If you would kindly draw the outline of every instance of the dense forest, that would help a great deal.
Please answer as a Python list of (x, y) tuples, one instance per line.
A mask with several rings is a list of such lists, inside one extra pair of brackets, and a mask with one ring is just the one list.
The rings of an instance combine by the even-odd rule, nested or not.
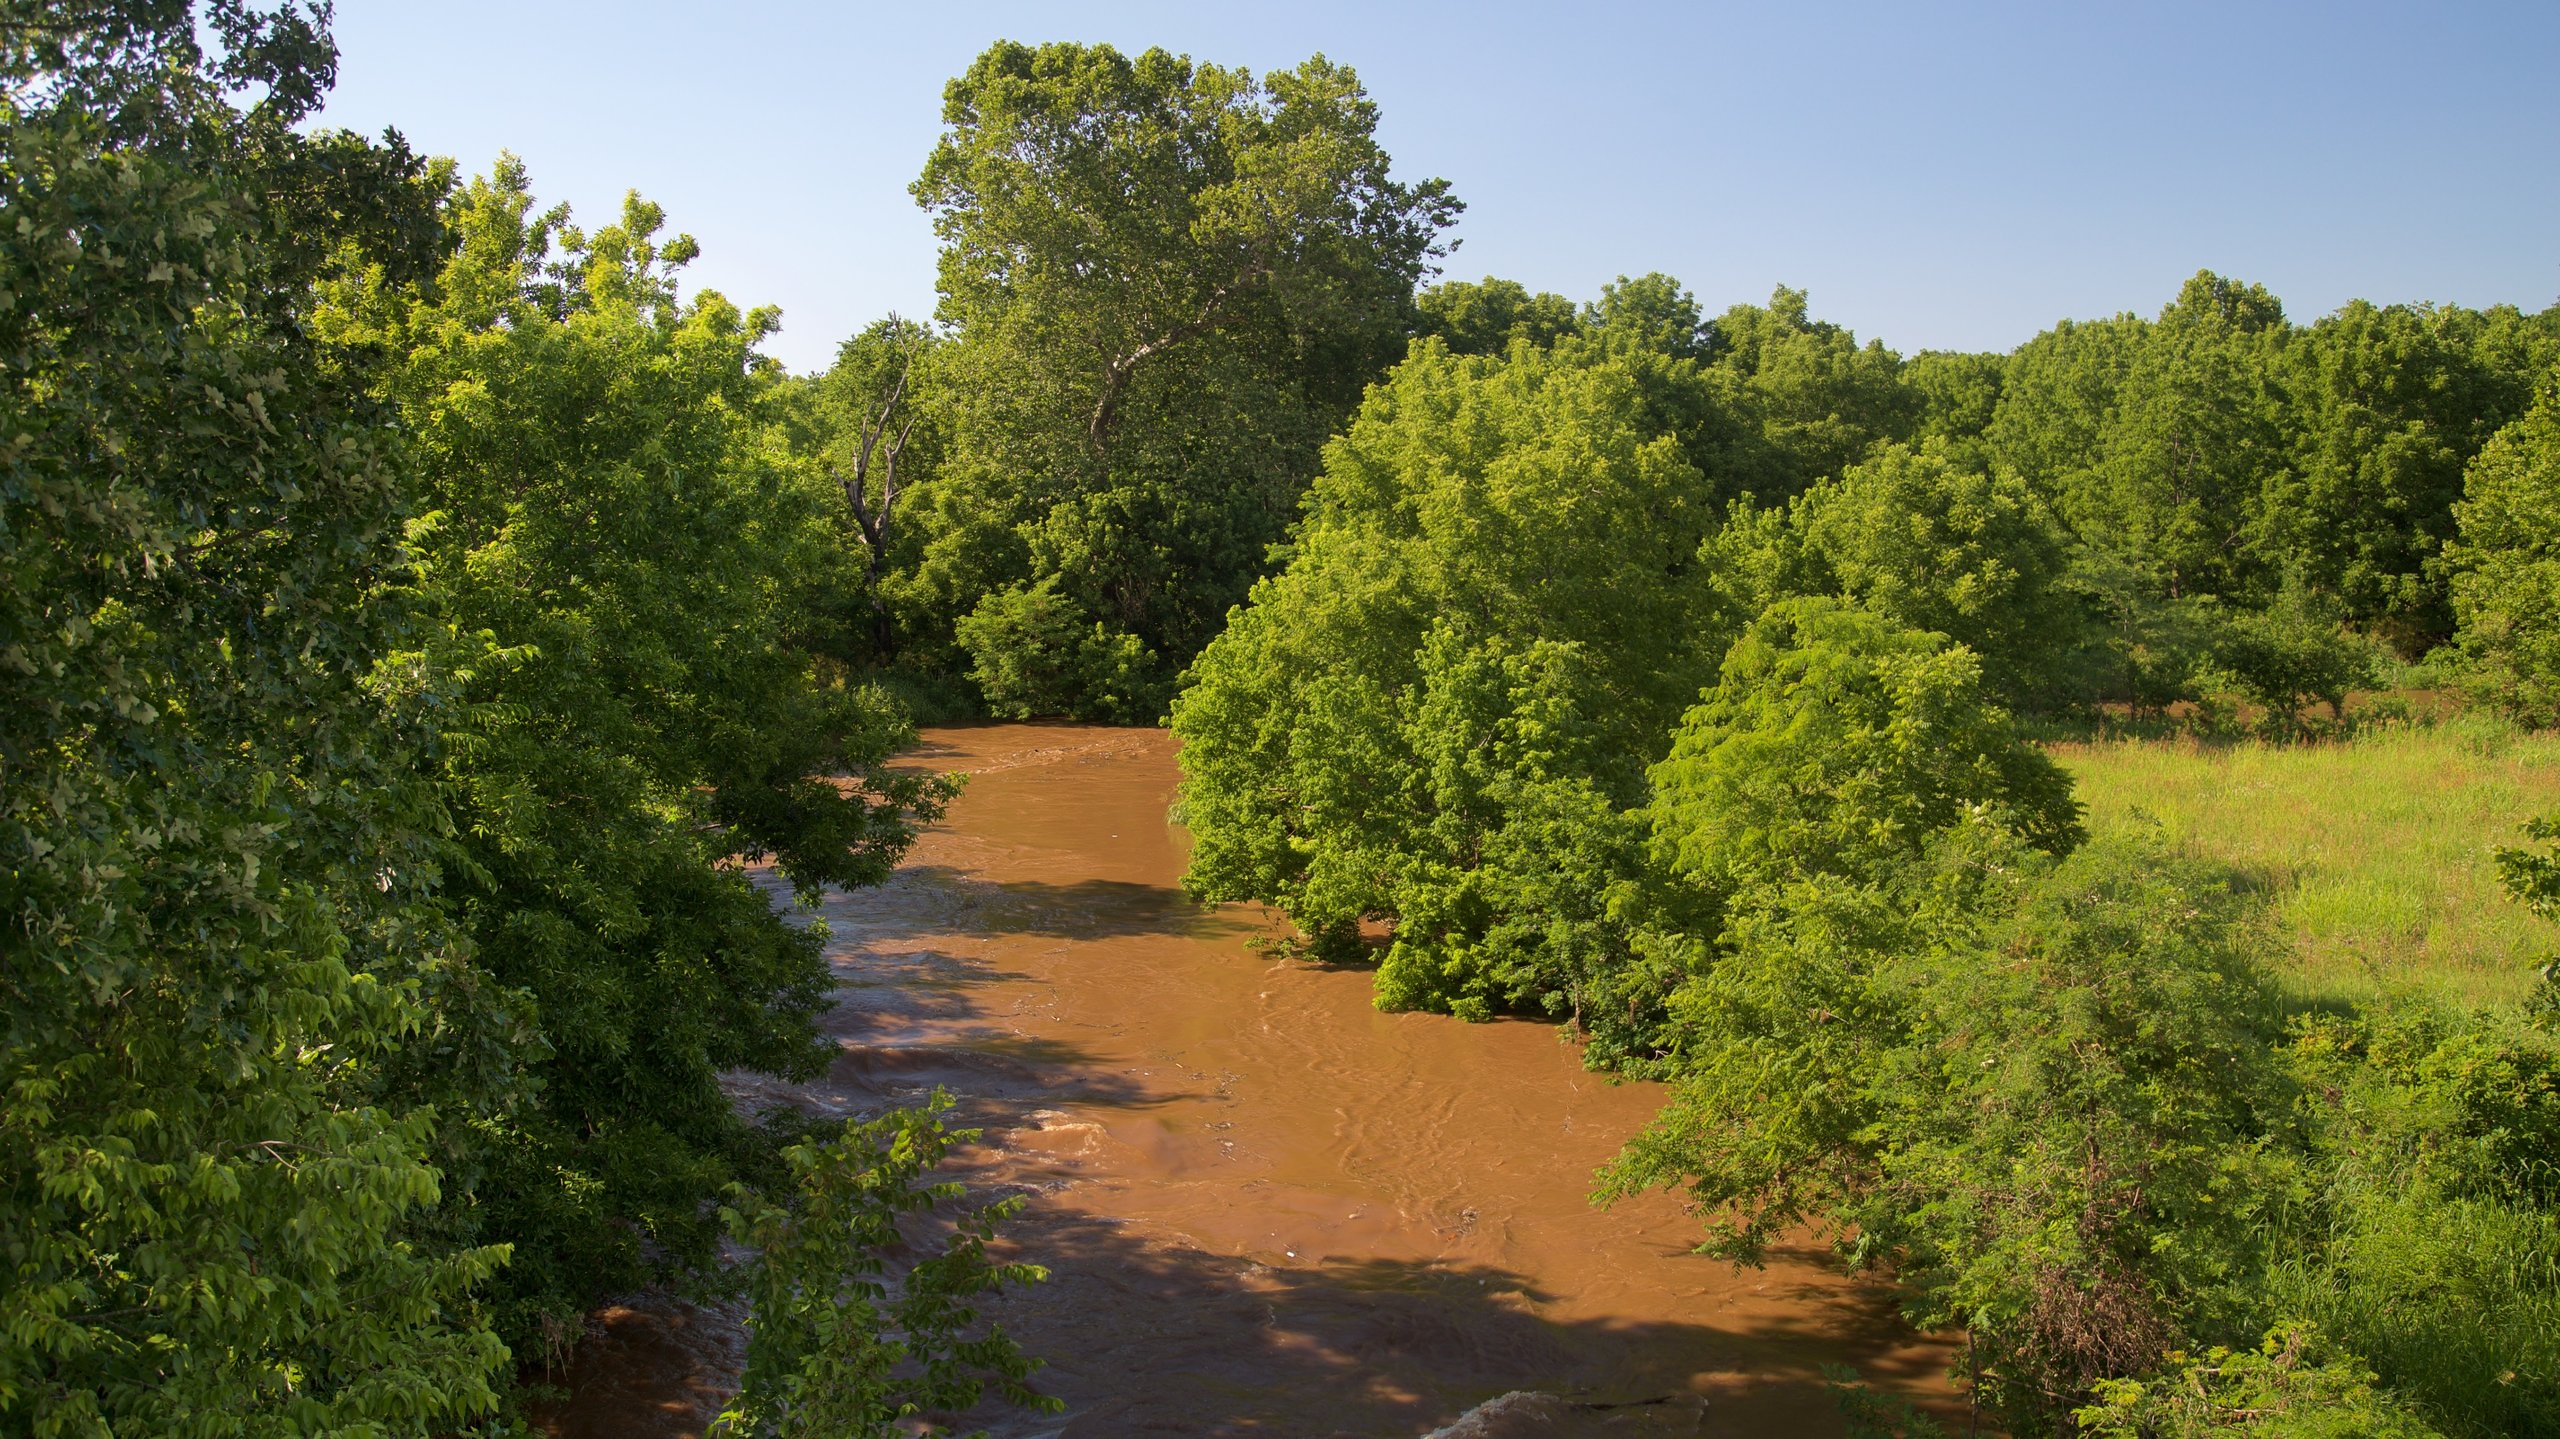
[[(2280, 982), (2277, 937), (2238, 877), (2159, 836), (2096, 835), (2040, 736), (2107, 726), (2314, 743), (2353, 727), (2352, 696), (2421, 693), (2525, 730), (2560, 725), (2560, 311), (2355, 302), (2305, 325), (2262, 287), (2202, 271), (2152, 315), (2062, 322), (2006, 354), (1899, 353), (1814, 314), (1800, 290), (1712, 312), (1669, 276), (1624, 277), (1587, 301), (1440, 276), (1460, 204), (1448, 182), (1395, 179), (1357, 75), (1321, 57), (1268, 75), (1104, 46), (995, 44), (946, 89), (943, 132), (912, 189), (942, 243), (937, 313), (873, 323), (820, 375), (791, 375), (759, 351), (779, 317), (679, 283), (698, 247), (643, 198), (585, 228), (507, 156), (480, 173), (311, 122), (336, 69), (324, 10), (223, 0), (1, 0), (0, 838), (9, 921), (0, 1066), (0, 1424), (39, 1436), (507, 1433), (516, 1373), (560, 1354), (599, 1298), (654, 1282), (729, 1286), (757, 1312), (734, 1433), (866, 1435), (997, 1392), (1034, 1405), (1033, 1362), (978, 1318), (984, 1295), (1040, 1276), (987, 1250), (1009, 1204), (972, 1203), (932, 1174), (954, 1136), (927, 1110), (843, 1125), (737, 1109), (721, 1076), (814, 1074), (831, 978), (795, 898), (882, 881), (956, 789), (890, 763), (921, 721), (1045, 717), (1173, 726), (1197, 897), (1277, 906), (1315, 958), (1373, 965), (1381, 1007), (1552, 1018), (1594, 1068), (1668, 1083), (1671, 1102), (1599, 1180), (1600, 1199), (1673, 1187), (1738, 1262), (1807, 1227), (1894, 1284), (1914, 1324), (1963, 1333), (1971, 1396), (2015, 1435), (2560, 1435), (2560, 981), (2548, 967), (2496, 1003), (2323, 1001)], [(2560, 915), (2560, 819), (2505, 838), (2512, 902)], [(912, 1210), (946, 1215), (939, 1249), (888, 1274), (879, 1258)], [(1879, 1403), (1859, 1423), (1917, 1436), (1930, 1422)]]

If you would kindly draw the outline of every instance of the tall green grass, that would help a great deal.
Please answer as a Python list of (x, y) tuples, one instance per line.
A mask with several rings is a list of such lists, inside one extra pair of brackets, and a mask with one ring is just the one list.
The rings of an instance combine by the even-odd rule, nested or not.
[[(2157, 824), (2177, 844), (2230, 866), (2262, 894), (2291, 944), (2283, 979), (2299, 1004), (2350, 1004), (2371, 1013), (2463, 1013), (2522, 999), (2540, 962), (2560, 949), (2560, 927), (2506, 900), (2491, 856), (2531, 816), (2560, 813), (2560, 734), (2525, 734), (2481, 714), (2428, 723), (2373, 726), (2337, 739), (2291, 743), (2187, 738), (2060, 740), (2047, 748), (2075, 777), (2093, 834)], [(2326, 1160), (2337, 1165), (2306, 1199), (2307, 1230), (2287, 1236), (2264, 1280), (2266, 1313), (2305, 1320), (2371, 1364), (2394, 1391), (2419, 1403), (2446, 1433), (2463, 1439), (2560, 1435), (2560, 1213), (2523, 1196), (2456, 1192), (2426, 1178), (2417, 1157), (2438, 1141), (2454, 1142), (2446, 1116), (2389, 1116), (2371, 1109), (2377, 1090), (2333, 1115)]]
[(2536, 960), (2560, 948), (2560, 925), (2534, 918), (2503, 898), (2491, 857), (2495, 846), (2517, 843), (2517, 826), (2529, 816), (2560, 812), (2560, 734), (2522, 734), (2479, 715), (2434, 724), (2376, 727), (2339, 740), (2287, 744), (2186, 738), (2057, 742), (2047, 748), (2075, 776), (2093, 834), (2157, 823), (2172, 840), (2233, 867), (2263, 891), (2294, 940), (2286, 982), (2303, 999), (2357, 1001), (2416, 996), (2466, 1004), (2514, 1001), (2528, 989)]
[(2323, 1249), (2287, 1256), (2269, 1277), (2273, 1307), (2315, 1323), (2321, 1332), (2364, 1358), (2402, 1393), (2419, 1399), (2448, 1434), (2462, 1436), (2545, 1436), (2560, 1433), (2560, 1215), (2478, 1197), (2441, 1196), (2369, 1179), (2350, 1179), (2332, 1197), (2338, 1230)]

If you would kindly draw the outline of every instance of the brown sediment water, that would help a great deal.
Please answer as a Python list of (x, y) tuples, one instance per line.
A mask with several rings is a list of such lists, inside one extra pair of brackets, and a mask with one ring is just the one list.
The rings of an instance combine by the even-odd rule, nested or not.
[[(865, 1114), (946, 1088), (986, 1137), (967, 1157), (971, 1184), (1029, 1196), (1010, 1246), (1054, 1276), (999, 1303), (1002, 1322), (1048, 1364), (1037, 1382), (1068, 1405), (1057, 1416), (984, 1408), (966, 1419), (1004, 1439), (1138, 1435), (1417, 1436), (1508, 1390), (1539, 1390), (1575, 1401), (1594, 1433), (1839, 1434), (1843, 1426), (1817, 1372), (1832, 1363), (1953, 1416), (1946, 1343), (1909, 1334), (1880, 1289), (1844, 1276), (1815, 1248), (1782, 1252), (1758, 1271), (1691, 1254), (1699, 1224), (1666, 1195), (1592, 1208), (1592, 1175), (1659, 1107), (1660, 1089), (1586, 1073), (1552, 1026), (1377, 1012), (1367, 973), (1274, 957), (1247, 944), (1281, 927), (1256, 908), (1195, 906), (1176, 887), (1188, 840), (1167, 816), (1177, 781), (1174, 739), (1156, 730), (1012, 724), (927, 731), (914, 762), (969, 776), (966, 792), (887, 884), (824, 904), (841, 999), (826, 1025), (843, 1054), (815, 1084), (746, 1087), (742, 1099)], [(611, 1310), (580, 1351), (549, 1429), (560, 1436), (698, 1434), (736, 1357), (732, 1319), (661, 1302)]]

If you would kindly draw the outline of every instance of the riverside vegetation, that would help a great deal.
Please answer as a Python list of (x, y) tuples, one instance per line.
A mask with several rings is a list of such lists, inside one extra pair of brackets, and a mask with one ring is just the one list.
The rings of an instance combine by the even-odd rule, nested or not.
[[(914, 188), (943, 242), (940, 313), (866, 328), (823, 375), (789, 376), (757, 349), (777, 317), (677, 283), (696, 246), (642, 199), (585, 230), (503, 158), (483, 176), (307, 122), (334, 74), (325, 10), (224, 0), (0, 0), (0, 355), (0, 839), (10, 920), (0, 1063), (0, 1418), (40, 1435), (503, 1432), (514, 1374), (558, 1355), (597, 1298), (651, 1281), (729, 1285), (757, 1303), (736, 1433), (878, 1434), (988, 1389), (1034, 1404), (1033, 1363), (978, 1318), (979, 1297), (1039, 1275), (986, 1249), (1002, 1214), (929, 1179), (951, 1136), (926, 1112), (844, 1126), (734, 1110), (722, 1073), (812, 1074), (827, 968), (741, 860), (801, 894), (881, 880), (951, 791), (888, 765), (920, 715), (1169, 719), (1181, 739), (1196, 894), (1277, 905), (1324, 958), (1374, 961), (1382, 1006), (1555, 1018), (1593, 1066), (1667, 1081), (1671, 1102), (1599, 1180), (1600, 1198), (1675, 1186), (1736, 1261), (1808, 1226), (1898, 1287), (1914, 1323), (1962, 1331), (1973, 1399), (2013, 1434), (2560, 1434), (2560, 826), (2560, 752), (2560, 312), (2358, 303), (2301, 326), (2261, 287), (2200, 273), (2157, 315), (2062, 324), (2005, 355), (1897, 354), (1776, 295), (1711, 316), (1669, 277), (1624, 278), (1584, 305), (1500, 280), (1432, 283), (1459, 205), (1447, 183), (1395, 180), (1356, 75), (1322, 58), (1268, 76), (1102, 46), (997, 44), (947, 89), (944, 133)], [(2377, 685), (2465, 696), (2444, 723), (2350, 698)], [(1916, 1435), (1928, 1421), (1850, 1388), (1857, 1425)]]

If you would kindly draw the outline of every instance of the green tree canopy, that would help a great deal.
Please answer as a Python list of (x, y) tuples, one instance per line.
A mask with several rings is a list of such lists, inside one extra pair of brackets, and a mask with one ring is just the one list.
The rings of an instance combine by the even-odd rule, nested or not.
[(1901, 383), (1899, 357), (1874, 340), (1862, 347), (1848, 328), (1809, 318), (1807, 293), (1780, 286), (1766, 306), (1735, 305), (1709, 326), (1705, 352), (1716, 372), (1729, 378), (1758, 431), (1759, 453), (1726, 461), (1745, 488), (1766, 504), (1789, 498), (1820, 479), (1836, 477), (1882, 442), (1907, 438), (1919, 414), (1918, 396)]
[(1895, 444), (1797, 498), (1790, 520), (1807, 554), (1793, 580), (1804, 593), (1842, 595), (1906, 627), (1940, 633), (1974, 651), (1988, 693), (2009, 707), (2059, 708), (2079, 697), (2091, 634), (2082, 599), (2065, 585), (2070, 560), (2067, 538), (2046, 506), (2015, 475), (1985, 473), (1961, 463), (1943, 441), (1933, 441), (1918, 449)]
[(1413, 323), (1413, 293), (1458, 209), (1444, 182), (1398, 183), (1375, 136), (1378, 113), (1351, 71), (1321, 58), (1262, 77), (1152, 50), (1131, 58), (1105, 45), (992, 46), (945, 93), (946, 130), (914, 188), (943, 241), (941, 318), (957, 329), (953, 388), (958, 454), (925, 565), (959, 571), (955, 592), (992, 595), (1052, 580), (1078, 631), (1095, 621), (1177, 665), (1207, 642), (1281, 537), (1324, 442), (1375, 376), (1401, 356)]
[(2481, 318), (2472, 312), (2431, 307), (2377, 306), (2358, 300), (2307, 329), (2286, 350), (2284, 374), (2295, 438), (2292, 466), (2263, 499), (2267, 541), (2309, 585), (2338, 598), (2352, 618), (2383, 628), (2413, 655), (2450, 636), (2451, 616), (2429, 565), (2453, 530), (2465, 462), (2516, 410), (2499, 408), (2503, 387), (2481, 372), (2470, 337)]
[(1454, 354), (1501, 355), (1520, 340), (1542, 348), (1582, 328), (1582, 318), (1573, 303), (1562, 296), (1544, 292), (1533, 294), (1517, 282), (1488, 276), (1481, 282), (1446, 281), (1424, 289), (1416, 298), (1418, 334), (1438, 339)]
[(1456, 356), (1429, 340), (1379, 388), (1328, 455), (1288, 569), (1263, 583), (1194, 667), (1173, 722), (1183, 740), (1184, 810), (1196, 842), (1186, 883), (1205, 896), (1273, 901), (1322, 942), (1345, 944), (1362, 917), (1395, 918), (1397, 948), (1380, 980), (1383, 1001), (1481, 1012), (1512, 1003), (1575, 1007), (1570, 975), (1595, 958), (1582, 948), (1641, 838), (1622, 818), (1643, 797), (1643, 768), (1722, 650), (1721, 600), (1695, 559), (1699, 541), (1717, 523), (1719, 493), (1664, 424), (1668, 399), (1711, 408), (1696, 361), (1568, 337), (1547, 351), (1517, 346), (1507, 358)]
[(453, 198), (457, 251), (423, 303), (361, 283), (340, 288), (328, 317), (334, 341), (394, 357), (382, 386), (409, 426), (424, 511), (409, 527), (430, 628), (412, 662), (443, 681), (442, 792), (458, 829), (447, 898), (489, 973), (529, 1003), (542, 1050), (526, 1057), (533, 1100), (488, 1113), (473, 1130), (475, 1222), (518, 1243), (509, 1322), (519, 1336), (670, 1265), (707, 1263), (719, 1232), (708, 1205), (759, 1151), (717, 1079), (731, 1069), (806, 1077), (825, 1062), (812, 1023), (833, 984), (810, 931), (787, 923), (737, 863), (767, 860), (799, 891), (882, 879), (940, 796), (935, 783), (881, 767), (910, 731), (883, 697), (816, 683), (792, 575), (841, 557), (840, 492), (785, 448), (772, 368), (754, 349), (775, 317), (676, 289), (692, 240), (660, 238), (660, 211), (632, 196), (615, 222), (586, 233), (535, 207), (521, 167), (509, 159)]
[(2083, 542), (2131, 567), (2162, 598), (2255, 596), (2266, 577), (2250, 542), (2260, 492), (2282, 465), (2277, 395), (2270, 383), (2275, 354), (2287, 336), (2280, 305), (2263, 290), (2200, 271), (2144, 333), (2097, 434), (2094, 464), (2056, 497)]
[(1915, 440), (1937, 439), (1955, 448), (1969, 464), (1990, 467), (1985, 439), (2002, 398), (2009, 362), (2003, 355), (1944, 351), (1925, 351), (1906, 358), (1901, 369), (1902, 383), (1916, 395), (1920, 412), (1912, 434)]
[(2052, 503), (2093, 484), (2087, 473), (2099, 458), (2102, 431), (2137, 352), (2146, 341), (2151, 324), (2137, 316), (2126, 314), (2099, 321), (2065, 321), (2027, 341), (2007, 357), (1999, 396), (1983, 436), (1996, 464), (2014, 471)]
[(473, 1296), (506, 1251), (433, 1242), (434, 1210), (458, 1198), (436, 1167), (435, 1115), (386, 1079), (469, 958), (428, 904), (438, 865), (415, 716), (378, 673), (406, 610), (397, 440), (384, 414), (306, 332), (311, 283), (338, 257), (402, 282), (437, 263), (436, 187), (402, 145), (302, 129), (335, 71), (322, 13), (296, 6), (7, 3), (0, 16), (0, 349), (9, 373), (0, 395), (0, 722), (0, 993), (0, 1429), (39, 1436), (449, 1431), (491, 1408), (505, 1353)]
[(950, 664), (950, 615), (960, 608), (922, 586), (918, 572), (927, 528), (916, 517), (951, 449), (949, 402), (942, 393), (947, 337), (930, 325), (890, 315), (843, 342), (833, 365), (823, 374), (784, 386), (777, 400), (793, 448), (814, 458), (838, 493), (841, 543), (859, 579), (848, 584), (841, 569), (821, 570), (810, 603), (826, 608), (825, 636), (811, 638), (849, 666), (887, 667), (905, 658)]
[(2531, 411), (2500, 431), (2480, 452), (2466, 471), (2464, 500), (2455, 508), (2460, 533), (2444, 552), (2462, 649), (2475, 661), (2479, 685), (2494, 702), (2531, 724), (2560, 724), (2560, 378), (2553, 379)]
[(1665, 862), (1673, 875), (1717, 895), (1809, 874), (1871, 879), (1924, 848), (1931, 838), (1974, 810), (1989, 812), (2040, 847), (2060, 852), (2078, 842), (2081, 832), (2067, 774), (2013, 735), (2007, 713), (1982, 695), (1978, 658), (1939, 635), (1911, 629), (1839, 599), (1783, 600), (1755, 620), (1724, 657), (1717, 686), (1689, 711), (1671, 736), (1668, 755), (1652, 769), (1651, 817)]

